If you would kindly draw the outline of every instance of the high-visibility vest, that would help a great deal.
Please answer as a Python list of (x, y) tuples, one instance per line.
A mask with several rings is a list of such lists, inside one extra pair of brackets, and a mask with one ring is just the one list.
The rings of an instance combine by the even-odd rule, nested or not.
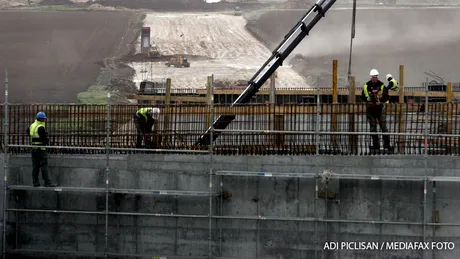
[(138, 110), (137, 111), (136, 113), (138, 117), (140, 117), (139, 115), (143, 116), (147, 122), (148, 117), (147, 116), (147, 112), (152, 108), (142, 108)]
[[(40, 139), (40, 137), (38, 133), (39, 128), (41, 127), (45, 127), (46, 122), (41, 122), (37, 120), (36, 119), (34, 123), (30, 125), (29, 130), (29, 134), (31, 138), (31, 145), (36, 145), (41, 146), (46, 145)], [(41, 148), (41, 150), (45, 150), (45, 148)]]
[[(363, 92), (363, 96), (367, 98), (368, 97), (369, 97), (368, 89), (366, 88), (368, 88), (368, 84), (367, 83), (364, 85)], [(380, 92), (381, 90), (382, 94), (385, 89), (385, 85), (383, 82), (380, 87)], [(389, 100), (388, 100), (384, 103), (389, 103)]]
[(394, 91), (398, 91), (399, 89), (398, 83), (396, 79), (393, 78), (389, 81), (393, 83), (393, 85), (390, 90)]

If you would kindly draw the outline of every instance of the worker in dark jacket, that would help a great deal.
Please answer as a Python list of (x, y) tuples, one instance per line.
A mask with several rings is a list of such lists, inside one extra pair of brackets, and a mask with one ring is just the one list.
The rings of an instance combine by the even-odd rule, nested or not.
[(136, 148), (140, 148), (142, 147), (142, 143), (143, 137), (147, 134), (151, 133), (156, 119), (161, 109), (157, 108), (145, 107), (147, 108), (142, 108), (136, 111), (135, 115), (134, 116), (134, 121), (136, 126), (137, 132)]
[[(32, 148), (32, 160), (33, 168), (32, 172), (33, 182), (34, 187), (40, 187), (39, 176), (40, 168), (42, 173), (42, 177), (45, 183), (45, 187), (54, 187), (58, 185), (53, 184), (49, 178), (48, 171), (48, 165), (46, 148), (40, 147)], [(49, 144), (48, 135), (45, 126), (47, 118), (46, 113), (42, 112), (37, 113), (35, 122), (27, 129), (27, 133), (31, 138), (31, 145), (41, 146), (45, 146)]]
[[(384, 83), (380, 81), (378, 77), (380, 75), (376, 69), (372, 69), (370, 73), (371, 79), (364, 86), (362, 96), (366, 104), (366, 116), (369, 123), (371, 132), (377, 132), (377, 124), (379, 124), (382, 132), (388, 132), (385, 119), (385, 103), (389, 103), (389, 98), (388, 89), (386, 88)], [(380, 143), (379, 138), (377, 134), (372, 134), (372, 143), (371, 150), (380, 150)], [(389, 135), (384, 135), (383, 138), (384, 144), (384, 148), (392, 152), (393, 150), (390, 144), (390, 139)]]

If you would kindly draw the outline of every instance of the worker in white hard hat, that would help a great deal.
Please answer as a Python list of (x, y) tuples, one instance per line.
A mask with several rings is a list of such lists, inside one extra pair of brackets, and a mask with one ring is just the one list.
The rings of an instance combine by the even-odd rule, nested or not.
[[(362, 93), (362, 97), (366, 104), (366, 116), (369, 123), (371, 132), (377, 132), (377, 123), (380, 127), (382, 132), (388, 132), (385, 119), (385, 103), (389, 103), (389, 95), (384, 83), (379, 80), (379, 71), (373, 68), (370, 72), (370, 80), (366, 83), (364, 85)], [(380, 142), (379, 138), (377, 134), (372, 134), (372, 142), (371, 151), (374, 152), (380, 151)], [(390, 145), (390, 138), (388, 135), (384, 135), (383, 138), (384, 144), (384, 148), (391, 152), (394, 150)]]
[(156, 121), (160, 112), (160, 108), (148, 107), (144, 107), (146, 108), (141, 108), (137, 110), (134, 116), (134, 121), (136, 126), (137, 132), (136, 148), (143, 148), (142, 141), (146, 134), (152, 133), (152, 129), (155, 123), (155, 119)]
[(393, 78), (394, 77), (390, 74), (387, 74), (386, 77), (386, 79), (389, 83), (386, 87), (387, 90), (391, 91), (395, 91), (395, 92), (399, 91), (399, 86), (397, 80)]

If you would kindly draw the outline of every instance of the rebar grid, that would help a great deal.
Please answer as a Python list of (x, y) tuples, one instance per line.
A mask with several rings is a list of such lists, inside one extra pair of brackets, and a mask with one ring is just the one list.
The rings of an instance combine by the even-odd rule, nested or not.
[[(216, 104), (213, 109), (215, 115), (224, 114), (235, 114), (236, 118), (226, 130), (215, 129), (215, 133), (221, 136), (213, 143), (215, 155), (232, 153), (261, 155), (286, 152), (292, 155), (314, 155), (318, 149), (320, 153), (334, 152), (336, 154), (359, 155), (367, 154), (369, 139), (369, 126), (365, 117), (365, 108), (363, 104), (322, 104), (318, 102), (316, 105), (243, 105), (232, 107)], [(25, 131), (30, 122), (27, 118), (32, 117), (36, 111), (43, 110), (50, 113), (48, 125), (50, 132), (51, 146), (59, 146), (63, 148), (50, 151), (59, 154), (104, 154), (107, 135), (105, 128), (109, 108), (105, 105), (8, 105), (8, 117), (11, 122), (8, 127), (10, 154), (28, 153), (27, 144), (30, 140)], [(379, 133), (380, 136), (389, 135), (397, 153), (403, 155), (423, 155), (425, 130), (428, 131), (428, 150), (429, 154), (456, 155), (460, 154), (460, 132), (458, 110), (458, 104), (448, 103), (418, 103), (414, 104), (387, 104), (387, 125), (390, 133)], [(210, 104), (200, 105), (185, 104), (180, 106), (171, 104), (168, 106), (156, 105), (162, 109), (162, 114), (158, 120), (158, 126), (151, 136), (153, 142), (144, 152), (156, 151), (171, 152), (166, 150), (197, 150), (208, 151), (209, 146), (197, 146), (193, 143), (201, 136), (207, 125), (203, 122), (210, 116)], [(142, 150), (132, 148), (135, 143), (136, 132), (132, 118), (134, 112), (140, 105), (110, 105), (110, 143), (113, 152), (126, 153), (138, 153)], [(83, 150), (76, 147), (88, 147)]]
[[(424, 156), (425, 176), (399, 176), (340, 174), (332, 174), (330, 178), (345, 179), (410, 181), (424, 181), (423, 206), (423, 222), (404, 222), (379, 220), (339, 219), (328, 219), (327, 204), (329, 200), (325, 199), (326, 206), (325, 219), (318, 216), (318, 181), (322, 179), (318, 168), (315, 174), (303, 173), (250, 172), (226, 171), (213, 171), (213, 158), (215, 154), (215, 147), (212, 141), (209, 150), (190, 150), (182, 149), (178, 150), (166, 149), (146, 149), (142, 150), (162, 153), (186, 153), (209, 154), (210, 159), (209, 168), (209, 190), (206, 195), (209, 199), (209, 215), (190, 215), (174, 214), (127, 212), (111, 211), (109, 207), (109, 193), (121, 193), (125, 192), (143, 194), (149, 190), (120, 189), (110, 188), (110, 155), (114, 150), (123, 151), (138, 151), (138, 149), (124, 148), (112, 148), (111, 143), (111, 113), (110, 96), (108, 96), (105, 148), (101, 147), (47, 146), (45, 148), (68, 149), (84, 149), (105, 151), (106, 157), (106, 168), (105, 172), (106, 182), (105, 188), (88, 188), (84, 191), (105, 192), (105, 211), (48, 210), (44, 209), (22, 209), (8, 208), (7, 201), (7, 191), (9, 187), (7, 183), (9, 161), (8, 147), (33, 147), (29, 145), (9, 145), (8, 138), (8, 112), (7, 91), (6, 87), (4, 109), (5, 113), (4, 128), (5, 149), (4, 188), (3, 259), (8, 252), (6, 246), (6, 226), (8, 212), (27, 212), (61, 214), (84, 214), (105, 216), (104, 246), (104, 253), (96, 253), (106, 258), (119, 255), (108, 251), (108, 240), (109, 230), (108, 225), (109, 215), (118, 216), (132, 216), (176, 218), (197, 218), (208, 219), (208, 258), (217, 258), (213, 251), (213, 228), (212, 224), (213, 220), (219, 220), (220, 224), (219, 245), (219, 253), (222, 257), (223, 229), (222, 225), (223, 220), (243, 220), (256, 221), (315, 222), (315, 234), (319, 236), (318, 224), (349, 223), (379, 225), (410, 225), (423, 227), (423, 240), (426, 240), (426, 227), (447, 226), (460, 226), (460, 223), (427, 223), (426, 218), (427, 182), (460, 182), (460, 177), (447, 177), (427, 176), (428, 143), (428, 136), (445, 136), (441, 134), (429, 134), (427, 129), (428, 109), (425, 110), (424, 123), (424, 134), (417, 134), (424, 137)], [(222, 205), (223, 176), (262, 177), (310, 178), (315, 180), (315, 217), (281, 217), (257, 215), (228, 216), (223, 215)], [(213, 215), (212, 201), (216, 194), (213, 189), (216, 185), (220, 187), (218, 198), (220, 205), (220, 215)], [(323, 135), (341, 134), (337, 132), (321, 132), (318, 122), (315, 131), (302, 131), (302, 134)], [(66, 191), (72, 191), (71, 187), (67, 190), (65, 186), (55, 188), (41, 188), (33, 190), (49, 190), (57, 192)], [(261, 133), (288, 134), (300, 134), (293, 131), (276, 131), (268, 130)], [(212, 101), (209, 105), (212, 122), (214, 118), (215, 108)], [(315, 248), (315, 258), (319, 258), (320, 249), (317, 242)], [(20, 186), (9, 186), (13, 189), (31, 190)], [(18, 253), (27, 252), (27, 250), (15, 249), (11, 253)], [(170, 191), (169, 195), (179, 196), (178, 191)], [(68, 254), (81, 254), (86, 252), (68, 251)], [(368, 134), (363, 132), (345, 132), (351, 134)], [(168, 195), (168, 191), (158, 191), (158, 194)], [(392, 135), (415, 135), (410, 133), (400, 133)], [(319, 109), (316, 109), (317, 121), (319, 121)], [(38, 250), (33, 251), (46, 253), (52, 251)], [(319, 138), (316, 138), (315, 146), (319, 146)], [(185, 258), (187, 257), (169, 256), (168, 258)], [(326, 198), (329, 187), (326, 183)], [(215, 185), (214, 176), (219, 179)], [(211, 133), (218, 131), (212, 127)], [(326, 241), (328, 234), (326, 225)], [(316, 155), (320, 154), (316, 148)], [(132, 257), (141, 255), (128, 255)], [(236, 131), (231, 129), (226, 132)], [(254, 129), (253, 133), (258, 131)], [(184, 192), (184, 196), (188, 194)]]

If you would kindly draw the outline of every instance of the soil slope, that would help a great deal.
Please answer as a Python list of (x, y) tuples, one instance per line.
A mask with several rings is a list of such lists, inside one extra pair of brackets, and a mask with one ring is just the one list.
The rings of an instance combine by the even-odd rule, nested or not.
[(131, 12), (127, 13), (121, 12), (22, 12), (2, 12), (0, 19), (0, 67), (3, 79), (3, 70), (8, 67), (9, 75), (9, 101), (17, 103), (60, 103), (75, 102), (77, 93), (85, 91), (89, 86), (95, 82), (100, 72), (101, 65), (113, 70), (116, 66), (114, 60), (130, 51), (132, 42), (136, 39), (138, 32), (135, 23), (139, 15)]
[(260, 9), (264, 6), (270, 6), (270, 4), (264, 4), (256, 2), (248, 3), (235, 3), (227, 2), (211, 3), (207, 3), (202, 0), (99, 0), (95, 3), (105, 6), (120, 7), (124, 7), (132, 9), (146, 9), (158, 11), (196, 12), (226, 11), (233, 11), (235, 6), (239, 5), (243, 11)]

